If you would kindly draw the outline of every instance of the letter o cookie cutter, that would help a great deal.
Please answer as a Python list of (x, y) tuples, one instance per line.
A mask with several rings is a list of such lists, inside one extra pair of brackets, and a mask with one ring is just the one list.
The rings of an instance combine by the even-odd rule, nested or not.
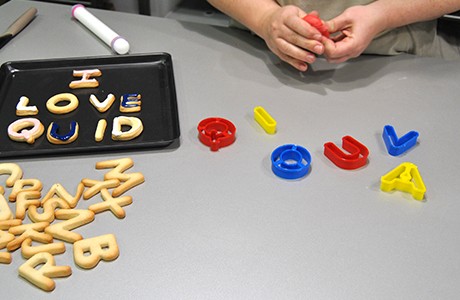
[[(46, 106), (48, 110), (52, 113), (57, 114), (65, 114), (73, 111), (78, 107), (79, 103), (78, 99), (74, 94), (70, 93), (60, 93), (48, 99), (47, 103), (46, 101)], [(70, 102), (66, 105), (62, 106), (57, 106), (56, 104), (63, 101), (68, 101)]]
[(279, 147), (274, 150), (271, 155), (272, 169), (273, 173), (279, 177), (286, 179), (297, 179), (307, 175), (310, 169), (311, 160), (311, 156), (308, 150), (298, 145), (291, 144), (287, 144)]
[(199, 133), (199, 140), (204, 144), (210, 147), (211, 151), (217, 151), (219, 148), (231, 145), (236, 139), (235, 132), (236, 134), (236, 128), (233, 123), (225, 119), (217, 117), (212, 117), (203, 120), (199, 123), (197, 129)]

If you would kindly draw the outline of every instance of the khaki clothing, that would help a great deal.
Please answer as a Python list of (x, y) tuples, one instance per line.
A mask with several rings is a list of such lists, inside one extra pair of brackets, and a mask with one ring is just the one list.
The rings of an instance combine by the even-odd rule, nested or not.
[[(449, 60), (460, 59), (460, 31), (452, 32), (448, 34), (438, 31), (437, 20), (424, 22), (415, 23), (386, 32), (380, 35), (374, 39), (364, 53), (373, 54), (390, 55), (394, 55), (402, 53), (409, 53), (424, 56), (439, 56)], [(335, 17), (351, 6), (369, 4), (375, 0), (276, 0), (281, 5), (295, 5), (299, 7), (307, 13), (314, 10), (319, 12), (320, 16), (323, 20), (329, 20)]]

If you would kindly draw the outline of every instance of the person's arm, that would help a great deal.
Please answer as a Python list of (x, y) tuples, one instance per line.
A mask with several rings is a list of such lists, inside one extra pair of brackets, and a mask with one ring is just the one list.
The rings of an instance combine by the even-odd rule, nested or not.
[(447, 13), (460, 10), (460, 0), (394, 0), (379, 0), (364, 6), (354, 6), (347, 9), (341, 14), (333, 19), (327, 22), (330, 32), (340, 32), (341, 34), (335, 38), (335, 44), (330, 40), (324, 39), (325, 49), (325, 55), (329, 62), (339, 63), (358, 56), (364, 51), (375, 36), (384, 31), (418, 22), (432, 20), (437, 18)]
[(263, 39), (264, 39), (270, 50), (283, 60), (299, 70), (304, 71), (307, 69), (307, 63), (313, 63), (317, 57), (312, 53), (322, 54), (324, 50), (324, 45), (320, 42), (321, 34), (302, 19), (307, 14), (296, 6), (288, 6), (280, 7), (276, 1), (272, 0), (208, 0), (209, 3), (224, 13), (230, 16), (248, 28)]

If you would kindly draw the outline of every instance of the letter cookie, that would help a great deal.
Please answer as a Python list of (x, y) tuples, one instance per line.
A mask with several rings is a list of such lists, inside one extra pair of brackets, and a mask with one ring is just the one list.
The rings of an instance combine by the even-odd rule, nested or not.
[(15, 236), (12, 234), (8, 232), (0, 230), (0, 249), (4, 249), (7, 245), (10, 242), (14, 240)]
[(11, 253), (7, 252), (0, 252), (0, 263), (3, 264), (10, 264), (12, 261), (12, 257)]
[(83, 183), (79, 183), (77, 187), (77, 191), (75, 195), (76, 196), (73, 196), (67, 192), (65, 188), (60, 184), (56, 182), (50, 189), (47, 194), (43, 197), (42, 201), (42, 205), (48, 201), (51, 200), (49, 201), (56, 199), (56, 197), (52, 197), (57, 195), (57, 198), (61, 199), (66, 201), (69, 204), (70, 208), (74, 208), (77, 204), (81, 197), (84, 190), (84, 186)]
[[(30, 205), (28, 208), (28, 215), (31, 220), (36, 223), (39, 222), (47, 222), (52, 223), (55, 219), (55, 212), (56, 208), (67, 209), (71, 208), (69, 204), (64, 200), (60, 198), (54, 197), (46, 201), (41, 203), (43, 209), (43, 213), (39, 213), (37, 209), (38, 206), (34, 205)], [(17, 200), (19, 201), (20, 196)]]
[(37, 223), (25, 224), (12, 227), (9, 229), (9, 233), (16, 235), (20, 235), (12, 241), (7, 244), (7, 248), (9, 251), (13, 251), (19, 248), (24, 240), (27, 238), (31, 238), (35, 241), (46, 243), (50, 243), (53, 241), (53, 237), (46, 233), (42, 232), (49, 226), (49, 222), (41, 222)]
[(83, 238), (80, 234), (70, 231), (71, 230), (89, 223), (94, 220), (94, 213), (89, 210), (65, 209), (61, 209), (54, 212), (56, 219), (67, 220), (65, 221), (51, 225), (45, 228), (45, 232), (52, 235), (54, 238), (62, 240), (71, 243), (73, 243)]
[(96, 163), (96, 169), (103, 169), (114, 168), (104, 175), (105, 180), (113, 179), (117, 179), (121, 182), (120, 186), (116, 187), (112, 192), (112, 196), (117, 197), (121, 195), (130, 189), (144, 182), (145, 180), (143, 174), (139, 172), (133, 173), (125, 173), (125, 171), (132, 167), (135, 163), (129, 158), (124, 158), (120, 159), (110, 160)]
[(100, 102), (97, 97), (93, 94), (91, 94), (89, 100), (90, 98), (90, 103), (101, 113), (103, 113), (107, 111), (112, 105), (115, 100), (115, 96), (113, 94), (109, 94), (103, 102)]
[(104, 137), (104, 135), (107, 125), (107, 121), (104, 119), (100, 119), (98, 122), (97, 127), (95, 133), (95, 141), (98, 142), (102, 141)]
[(16, 107), (16, 115), (19, 116), (26, 116), (37, 115), (38, 113), (39, 112), (37, 107), (35, 106), (28, 106), (29, 102), (29, 98), (25, 96), (21, 96), (19, 101)]
[(108, 261), (112, 261), (116, 259), (119, 255), (119, 250), (114, 234), (108, 234), (100, 236), (86, 239), (75, 242), (73, 247), (74, 253), (74, 260), (76, 264), (82, 268), (89, 269), (94, 268), (98, 264), (100, 260)]
[(120, 112), (124, 112), (128, 113), (133, 112), (139, 112), (141, 109), (141, 94), (137, 93), (132, 93), (128, 94), (125, 94), (121, 96), (120, 107)]
[[(116, 141), (124, 141), (131, 140), (137, 137), (141, 134), (143, 130), (143, 126), (142, 122), (139, 118), (135, 117), (130, 117), (120, 116), (114, 118), (113, 123), (112, 135), (112, 139)], [(131, 128), (127, 131), (122, 131), (122, 126), (128, 126)]]
[[(73, 111), (78, 107), (79, 103), (78, 98), (74, 95), (70, 93), (60, 93), (48, 99), (47, 103), (46, 104), (47, 109), (52, 113), (57, 114), (65, 114)], [(60, 102), (69, 102), (64, 105), (56, 105)]]
[(72, 121), (70, 125), (70, 129), (68, 133), (64, 134), (58, 134), (58, 133), (60, 126), (53, 122), (52, 121), (48, 128), (47, 133), (47, 138), (50, 143), (55, 144), (69, 144), (76, 140), (78, 137), (79, 130), (79, 126), (77, 122), (76, 121)]
[(17, 198), (18, 193), (25, 191), (41, 191), (43, 187), (42, 183), (37, 179), (22, 179), (18, 180), (14, 183), (13, 188), (9, 196), (10, 203), (16, 201), (16, 196)]
[(125, 217), (126, 213), (122, 207), (132, 204), (132, 196), (125, 196), (116, 198), (111, 196), (107, 189), (101, 189), (101, 196), (104, 201), (90, 206), (87, 208), (95, 213), (104, 212), (102, 211), (110, 210), (117, 218), (121, 219)]
[(94, 78), (90, 79), (90, 77), (98, 77), (102, 75), (101, 71), (98, 69), (90, 69), (88, 70), (79, 70), (81, 71), (75, 70), (73, 72), (73, 76), (76, 77), (83, 77), (79, 80), (73, 81), (69, 84), (70, 89), (89, 88), (99, 87), (99, 82), (95, 79)]
[(94, 180), (85, 178), (86, 179), (82, 179), (82, 183), (83, 183), (85, 187), (89, 187), (88, 189), (83, 192), (83, 199), (87, 200), (91, 198), (97, 194), (100, 193), (102, 189), (108, 189), (113, 188), (119, 186), (120, 182), (116, 179), (112, 179), (103, 181)]
[(26, 210), (31, 206), (36, 206), (34, 207), (40, 206), (41, 200), (40, 202), (41, 192), (37, 191), (29, 191), (25, 190), (27, 191), (22, 191), (17, 195), (16, 204), (16, 218), (19, 219), (24, 219), (26, 214)]
[(61, 254), (65, 252), (66, 250), (65, 244), (62, 242), (52, 243), (48, 244), (44, 244), (37, 246), (32, 246), (32, 238), (28, 238), (23, 241), (23, 242), (21, 246), (21, 253), (23, 257), (27, 259), (38, 253), (43, 252), (47, 252), (51, 254)]
[(2, 221), (9, 220), (13, 218), (13, 215), (7, 201), (6, 200), (3, 194), (0, 194), (0, 221)]
[[(54, 290), (55, 286), (55, 282), (50, 278), (62, 277), (66, 277), (71, 275), (72, 271), (70, 266), (56, 266), (54, 256), (47, 252), (42, 252), (36, 254), (23, 264), (19, 268), (19, 275), (38, 287), (45, 291), (50, 291)], [(43, 265), (44, 265), (37, 269), (38, 266)]]
[(10, 139), (19, 142), (26, 142), (29, 144), (33, 144), (37, 138), (39, 138), (44, 132), (44, 127), (38, 119), (34, 118), (24, 118), (15, 121), (9, 125), (8, 130), (8, 135)]

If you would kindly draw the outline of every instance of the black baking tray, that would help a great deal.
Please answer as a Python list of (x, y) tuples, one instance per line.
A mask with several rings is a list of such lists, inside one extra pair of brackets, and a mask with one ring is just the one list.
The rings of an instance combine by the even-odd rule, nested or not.
[[(137, 55), (96, 57), (7, 62), (0, 67), (0, 157), (13, 157), (37, 155), (60, 155), (109, 151), (116, 150), (120, 151), (151, 148), (178, 147), (180, 134), (176, 93), (171, 56), (167, 52)], [(16, 106), (21, 96), (26, 96), (30, 99), (29, 106), (36, 105), (40, 113), (35, 116), (29, 116), (39, 119), (45, 128), (45, 133), (32, 144), (13, 141), (8, 137), (7, 128), (14, 121), (23, 117), (16, 116)], [(119, 116), (134, 116), (141, 119), (144, 129), (141, 135), (130, 141), (112, 141), (111, 136), (113, 118)], [(46, 101), (55, 94), (71, 92), (79, 99), (79, 106), (75, 111), (62, 115), (54, 115), (46, 109)], [(63, 131), (69, 128), (70, 121), (77, 121), (79, 125), (79, 134), (77, 139), (70, 144), (58, 145), (50, 143), (46, 137), (46, 130), (51, 122), (57, 123)], [(96, 88), (70, 89), (68, 86), (71, 81), (78, 79), (73, 77), (73, 70), (85, 70), (95, 68), (101, 70), (103, 76), (97, 77), (100, 85)], [(140, 93), (142, 97), (141, 111), (136, 113), (121, 113), (119, 107), (121, 94)], [(89, 101), (89, 96), (94, 93), (102, 102), (109, 93), (115, 94), (116, 100), (110, 109), (104, 113), (98, 112)], [(96, 142), (94, 136), (98, 121), (103, 118), (107, 120), (107, 128), (102, 142)]]

